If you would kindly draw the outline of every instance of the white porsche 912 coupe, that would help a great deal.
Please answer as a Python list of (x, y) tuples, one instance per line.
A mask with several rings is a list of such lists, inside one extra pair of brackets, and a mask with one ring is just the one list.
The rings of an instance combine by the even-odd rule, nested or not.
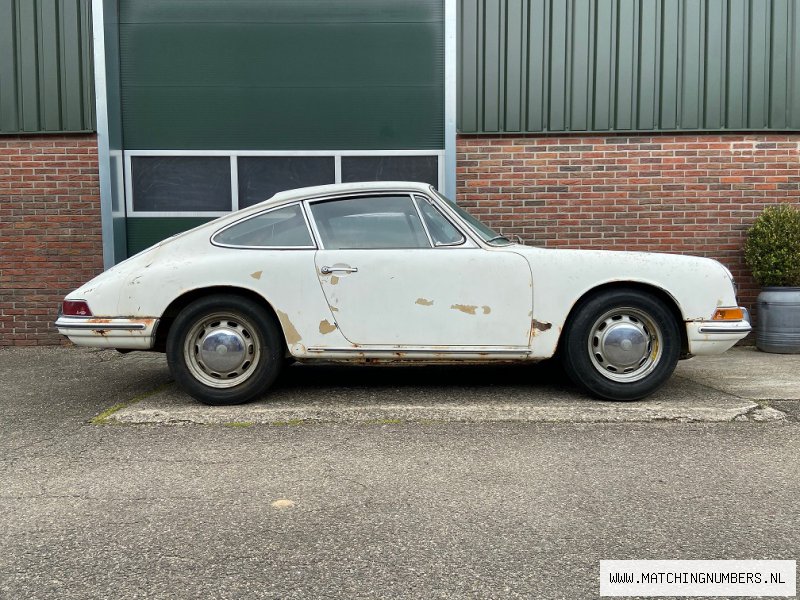
[(750, 331), (748, 312), (737, 304), (731, 272), (715, 260), (679, 255), (526, 247), (500, 235), (428, 185), (401, 181), (333, 185), (292, 190), (163, 241), (104, 272), (66, 297), (55, 325), (77, 346), (164, 351), (177, 384), (201, 402), (214, 405), (243, 403), (263, 396), (288, 359), (360, 362), (440, 362), (539, 361), (559, 354), (570, 377), (584, 390), (604, 400), (637, 400), (656, 390), (670, 377), (679, 358), (724, 352)]

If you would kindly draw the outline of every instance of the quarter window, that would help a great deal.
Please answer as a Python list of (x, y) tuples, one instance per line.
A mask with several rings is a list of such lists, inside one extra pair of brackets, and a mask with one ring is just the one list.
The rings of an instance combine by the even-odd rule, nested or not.
[(370, 249), (393, 248), (431, 248), (413, 201), (410, 196), (381, 196), (379, 197), (361, 197), (320, 202), (311, 205), (311, 211), (325, 249)]
[(229, 246), (252, 247), (315, 247), (299, 204), (295, 204), (267, 212), (245, 220), (219, 232), (213, 239), (215, 243)]
[(439, 210), (423, 197), (416, 196), (416, 202), (425, 221), (428, 231), (435, 246), (450, 246), (462, 244), (465, 240), (464, 236), (453, 226), (451, 222), (442, 215)]

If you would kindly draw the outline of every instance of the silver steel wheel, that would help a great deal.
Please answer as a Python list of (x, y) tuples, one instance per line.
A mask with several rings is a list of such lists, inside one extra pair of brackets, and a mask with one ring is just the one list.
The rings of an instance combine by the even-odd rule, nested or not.
[(621, 307), (610, 310), (597, 319), (591, 329), (588, 341), (588, 351), (593, 366), (607, 379), (618, 382), (629, 383), (640, 381), (653, 371), (660, 362), (663, 352), (663, 335), (660, 328), (646, 312), (635, 308)]
[(191, 327), (184, 341), (184, 357), (186, 366), (194, 378), (208, 386), (216, 388), (231, 388), (241, 384), (250, 378), (257, 370), (261, 356), (261, 348), (255, 325), (239, 313), (224, 311), (205, 316), (195, 322)]

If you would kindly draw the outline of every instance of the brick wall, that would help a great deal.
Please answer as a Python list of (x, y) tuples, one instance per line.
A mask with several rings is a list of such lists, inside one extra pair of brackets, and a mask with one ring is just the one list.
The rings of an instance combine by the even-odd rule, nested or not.
[(718, 259), (731, 269), (739, 283), (740, 300), (751, 308), (759, 291), (743, 261), (743, 244), (747, 228), (766, 205), (788, 202), (800, 205), (800, 134), (763, 135), (735, 134), (717, 135), (662, 135), (630, 137), (588, 136), (459, 136), (457, 164), (458, 202), (506, 234), (519, 234), (527, 243), (549, 247), (655, 251), (693, 254)]
[(52, 325), (59, 303), (64, 295), (102, 270), (102, 254), (96, 137), (92, 135), (59, 135), (55, 136), (0, 136), (0, 345), (36, 345), (60, 343), (61, 339)]
[[(587, 136), (460, 136), (458, 143), (458, 201), (496, 227), (523, 237), (529, 243), (551, 247), (594, 248), (678, 252), (713, 257), (725, 263), (737, 277), (743, 302), (751, 306), (758, 291), (742, 260), (742, 246), (746, 228), (765, 205), (781, 202), (800, 204), (800, 135), (664, 135), (629, 137)], [(103, 270), (95, 135), (54, 136), (0, 137), (0, 345), (61, 343), (51, 324), (62, 296)]]

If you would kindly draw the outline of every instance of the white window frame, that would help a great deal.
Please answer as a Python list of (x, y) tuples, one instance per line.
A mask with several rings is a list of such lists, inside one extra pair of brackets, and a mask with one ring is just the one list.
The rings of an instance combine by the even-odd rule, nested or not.
[[(341, 183), (341, 157), (437, 156), (438, 160), (438, 180), (437, 189), (443, 189), (445, 184), (445, 150), (326, 150), (272, 151), (250, 150), (127, 150), (123, 152), (125, 179), (125, 204), (127, 217), (198, 217), (213, 218), (226, 215), (239, 209), (238, 186), (238, 157), (332, 157), (334, 161), (334, 183)], [(135, 156), (176, 157), (194, 157), (198, 156), (219, 157), (229, 157), (231, 178), (231, 207), (229, 211), (135, 211), (133, 205), (132, 173), (131, 160)]]

